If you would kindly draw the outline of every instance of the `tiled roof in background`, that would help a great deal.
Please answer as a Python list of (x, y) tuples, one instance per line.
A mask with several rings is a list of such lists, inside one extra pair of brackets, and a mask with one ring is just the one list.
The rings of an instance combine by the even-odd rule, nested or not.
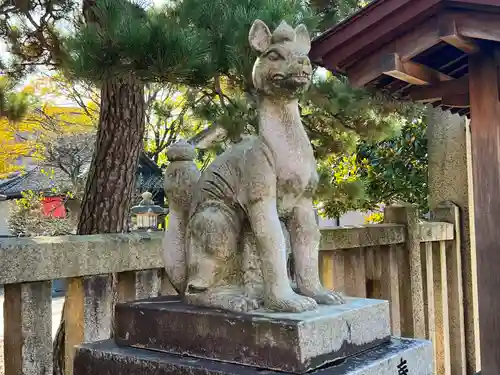
[[(4, 195), (9, 199), (13, 199), (20, 198), (23, 191), (31, 190), (38, 192), (50, 193), (57, 183), (58, 186), (65, 185), (70, 185), (71, 181), (68, 175), (58, 168), (45, 167), (46, 172), (54, 171), (53, 177), (51, 178), (42, 172), (44, 166), (29, 166), (26, 170), (11, 178), (0, 180), (0, 195)], [(163, 189), (163, 177), (162, 170), (152, 161), (146, 155), (142, 154), (140, 156), (136, 182), (137, 188), (142, 191), (147, 190), (159, 190)]]

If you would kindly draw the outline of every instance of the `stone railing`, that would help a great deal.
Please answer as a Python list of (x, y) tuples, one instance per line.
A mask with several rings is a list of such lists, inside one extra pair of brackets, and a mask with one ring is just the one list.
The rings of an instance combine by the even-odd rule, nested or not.
[(323, 285), (352, 296), (385, 299), (390, 301), (392, 328), (394, 334), (398, 336), (432, 339), (434, 345), (436, 374), (465, 374), (466, 364), (466, 351), (473, 351), (477, 348), (465, 348), (464, 308), (472, 309), (472, 306), (464, 306), (460, 244), (459, 219), (459, 209), (452, 204), (444, 203), (432, 212), (432, 222), (419, 222), (416, 209), (406, 206), (392, 206), (385, 209), (385, 224), (327, 230), (322, 232), (320, 266)]
[[(52, 374), (52, 340), (51, 279), (67, 279), (67, 303), (63, 313), (66, 320), (65, 364), (66, 374), (72, 374), (73, 346), (83, 341), (94, 341), (110, 337), (114, 303), (164, 294), (172, 294), (173, 290), (163, 274), (160, 254), (162, 233), (133, 234), (0, 239), (0, 284), (4, 284), (4, 344), (5, 374), (41, 375)], [(322, 230), (320, 266), (322, 280), (325, 286), (338, 289), (352, 296), (388, 299), (391, 304), (393, 334), (434, 340), (437, 374), (462, 373), (465, 363), (465, 350), (461, 269), (459, 247), (459, 235), (454, 225), (458, 220), (458, 209), (452, 205), (442, 205), (433, 214), (433, 222), (419, 222), (414, 208), (403, 206), (386, 208), (386, 220), (384, 224)], [(114, 288), (112, 274), (116, 275)]]

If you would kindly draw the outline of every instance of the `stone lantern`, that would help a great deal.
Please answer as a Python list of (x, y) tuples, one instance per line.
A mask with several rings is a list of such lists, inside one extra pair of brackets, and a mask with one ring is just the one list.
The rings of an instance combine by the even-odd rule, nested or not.
[(142, 201), (136, 206), (132, 207), (131, 212), (136, 218), (136, 222), (135, 227), (136, 230), (158, 230), (158, 217), (162, 214), (164, 214), (164, 210), (161, 206), (154, 204), (152, 198), (152, 194), (149, 192), (144, 192), (142, 195)]

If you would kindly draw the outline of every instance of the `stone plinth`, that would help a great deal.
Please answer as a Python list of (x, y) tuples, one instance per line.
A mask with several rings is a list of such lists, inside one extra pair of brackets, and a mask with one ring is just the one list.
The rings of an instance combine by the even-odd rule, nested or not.
[[(254, 374), (279, 375), (284, 375), (288, 373), (269, 371), (264, 371), (258, 368), (208, 360), (132, 348), (119, 347), (112, 341), (81, 345), (77, 350), (74, 366), (74, 375), (178, 375), (250, 375)], [(309, 373), (316, 375), (395, 375), (399, 374), (412, 375), (433, 375), (432, 350), (432, 345), (426, 341), (393, 339), (373, 349), (351, 357), (340, 363), (316, 370)]]
[(121, 346), (140, 348), (239, 364), (272, 370), (295, 373), (303, 373), (326, 365), (369, 349), (389, 340), (390, 336), (389, 304), (385, 301), (349, 298), (344, 306), (320, 306), (317, 310), (303, 313), (269, 313), (262, 311), (242, 314), (186, 305), (173, 297), (160, 298), (117, 305), (115, 314), (116, 324), (115, 341)]

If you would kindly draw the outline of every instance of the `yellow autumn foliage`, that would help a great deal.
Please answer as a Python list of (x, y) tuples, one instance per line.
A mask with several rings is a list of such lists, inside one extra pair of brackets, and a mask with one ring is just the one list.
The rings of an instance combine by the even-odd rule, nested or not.
[(5, 178), (10, 173), (20, 170), (22, 167), (19, 163), (18, 157), (29, 154), (35, 147), (31, 141), (24, 141), (17, 138), (15, 133), (9, 129), (10, 125), (7, 121), (2, 119), (0, 122), (0, 178)]
[(98, 114), (98, 110), (94, 113), (93, 102), (89, 101), (88, 108), (83, 108), (70, 100), (66, 100), (70, 105), (63, 105), (57, 104), (57, 100), (62, 101), (55, 84), (50, 82), (50, 77), (43, 80), (37, 80), (24, 87), (23, 91), (29, 93), (38, 99), (40, 104), (31, 109), (23, 120), (18, 122), (12, 122), (4, 118), (0, 118), (0, 179), (5, 178), (13, 172), (17, 172), (23, 170), (23, 160), (27, 157), (38, 159), (42, 158), (45, 142), (52, 137), (64, 134), (74, 134), (87, 133), (95, 130), (96, 119), (94, 115)]
[(63, 74), (58, 73), (48, 76), (43, 76), (34, 80), (23, 89), (28, 90), (33, 93), (36, 97), (41, 98), (43, 103), (55, 103), (59, 102), (58, 106), (60, 106), (62, 101), (70, 103), (78, 109), (96, 124), (99, 116), (100, 92), (96, 87), (84, 82), (77, 82), (69, 80)]
[(72, 106), (60, 106), (48, 103), (46, 103), (41, 106), (31, 111), (19, 126), (21, 132), (26, 132), (30, 131), (35, 132), (42, 128), (47, 135), (51, 135), (51, 133), (63, 134), (68, 133), (83, 133), (95, 130), (95, 123), (94, 119), (87, 115), (81, 108)]

